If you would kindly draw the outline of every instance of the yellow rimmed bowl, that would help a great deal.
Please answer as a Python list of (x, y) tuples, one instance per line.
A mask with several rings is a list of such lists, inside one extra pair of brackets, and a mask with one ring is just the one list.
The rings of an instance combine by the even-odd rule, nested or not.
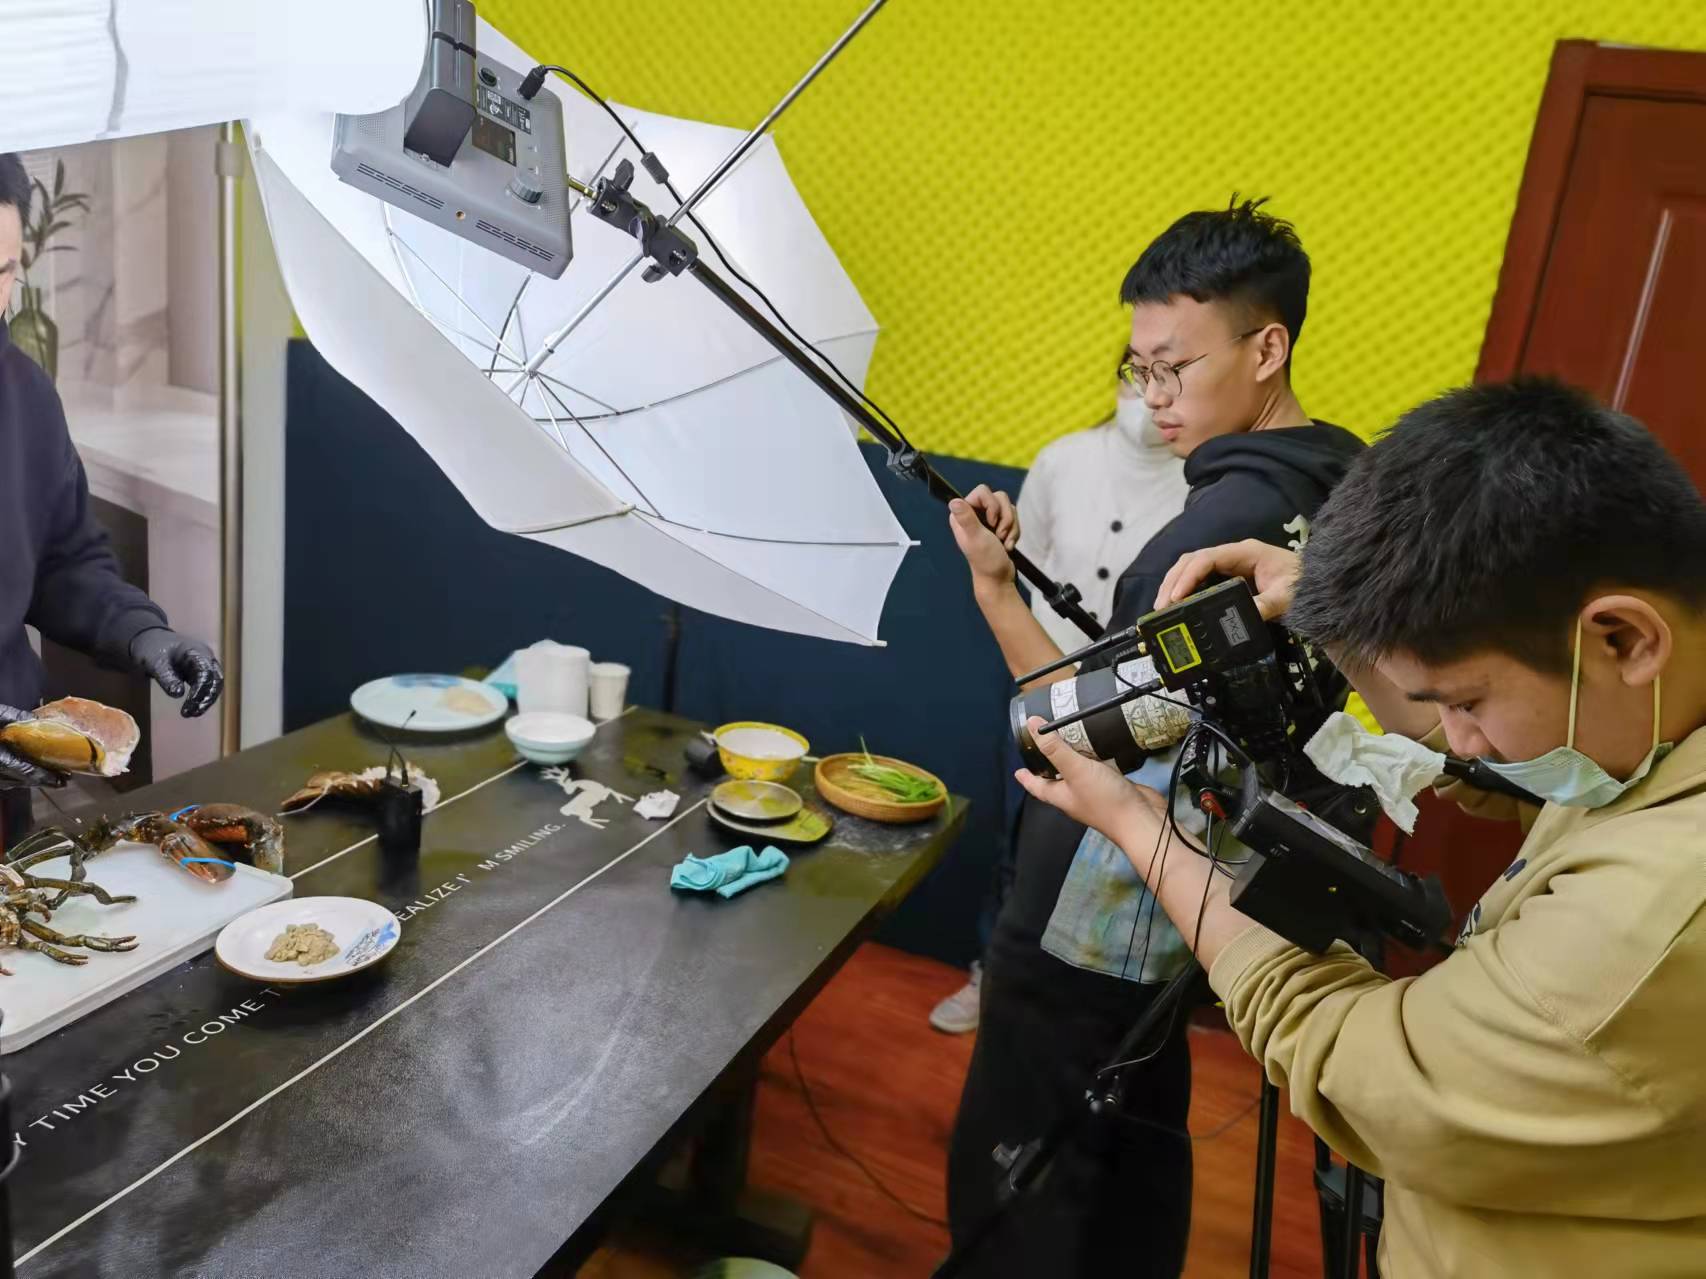
[(745, 721), (725, 724), (710, 734), (718, 749), (720, 759), (729, 776), (743, 780), (782, 782), (792, 776), (809, 750), (809, 744), (803, 736), (782, 726), (762, 722)]

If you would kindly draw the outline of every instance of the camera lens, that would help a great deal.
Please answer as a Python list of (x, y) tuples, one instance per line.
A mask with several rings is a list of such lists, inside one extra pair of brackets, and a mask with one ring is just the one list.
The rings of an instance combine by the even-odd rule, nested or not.
[(498, 79), (495, 73), (488, 68), (482, 68), (479, 72), (479, 77), (483, 83), (490, 87), (494, 87), (498, 84)]
[(1146, 657), (1120, 661), (1115, 669), (1104, 667), (1020, 693), (1009, 704), (1009, 727), (1024, 764), (1040, 776), (1052, 777), (1056, 774), (1031, 735), (1027, 722), (1033, 715), (1048, 721), (1097, 706), (1101, 708), (1058, 730), (1062, 739), (1072, 750), (1089, 758), (1112, 762), (1124, 772), (1136, 767), (1147, 755), (1171, 747), (1181, 739), (1193, 720), (1189, 709), (1175, 701), (1143, 696), (1122, 699), (1121, 694), (1155, 680), (1154, 663)]

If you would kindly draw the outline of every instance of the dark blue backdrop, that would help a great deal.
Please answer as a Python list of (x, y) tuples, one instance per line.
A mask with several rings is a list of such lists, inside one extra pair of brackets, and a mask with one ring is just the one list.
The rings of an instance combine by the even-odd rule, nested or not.
[[(508, 652), (543, 637), (584, 645), (598, 658), (632, 665), (631, 701), (661, 704), (667, 602), (600, 566), (486, 526), (420, 448), (390, 417), (299, 339), (290, 350), (286, 462), (284, 719), (288, 730), (344, 710), (351, 690), (368, 679), (404, 670), (447, 670), (496, 665)], [(866, 445), (866, 459), (901, 523), (923, 544), (907, 556), (889, 597), (881, 631), (889, 647), (870, 649), (770, 632), (684, 609), (678, 711), (713, 724), (747, 717), (781, 722), (804, 732), (818, 753), (855, 748), (862, 733), (873, 751), (916, 760), (972, 801), (969, 824), (959, 845), (895, 916), (882, 936), (893, 944), (961, 964), (977, 953), (977, 918), (1003, 838), (1006, 712), (1011, 683), (972, 599), (966, 570), (946, 528), (946, 513), (919, 485), (888, 474), (881, 449)], [(963, 491), (982, 481), (1015, 492), (1023, 472), (973, 461), (937, 457), (940, 471)]]

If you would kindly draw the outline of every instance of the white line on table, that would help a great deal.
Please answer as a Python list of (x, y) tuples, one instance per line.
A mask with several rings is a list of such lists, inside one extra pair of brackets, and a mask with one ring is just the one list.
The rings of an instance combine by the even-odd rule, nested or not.
[[(523, 767), (527, 761), (520, 760), (512, 766), (441, 802), (427, 816), (438, 812), (459, 800), (509, 775)], [(376, 833), (326, 857), (320, 861), (289, 876), (293, 881), (347, 854), (374, 842), (378, 838)], [(595, 735), (607, 725), (617, 721), (613, 719), (599, 724), (595, 727)], [(624, 718), (637, 708), (628, 706), (616, 719)]]
[(363, 1039), (375, 1030), (492, 950), (664, 833), (708, 801), (701, 799), (640, 841), (495, 938), (413, 995), (335, 1048), (142, 1176), (57, 1232), (17, 1259), (16, 1265), (21, 1266), (255, 1111)]
[[(428, 816), (435, 814), (461, 799), (511, 774), (524, 766), (525, 761), (519, 761), (513, 765), (465, 790), (443, 801), (432, 809)], [(330, 855), (312, 865), (290, 875), (290, 879), (295, 880), (373, 842), (379, 837), (375, 834)]]

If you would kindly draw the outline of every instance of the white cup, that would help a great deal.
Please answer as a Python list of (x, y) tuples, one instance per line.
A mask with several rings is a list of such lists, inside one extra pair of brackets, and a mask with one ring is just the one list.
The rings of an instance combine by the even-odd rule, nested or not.
[(621, 715), (626, 707), (627, 689), (631, 672), (627, 665), (613, 662), (598, 662), (590, 666), (590, 708), (592, 718), (599, 721), (613, 719)]
[(543, 640), (517, 653), (517, 705), (521, 712), (549, 711), (585, 717), (588, 711), (588, 678), (590, 655), (587, 649), (562, 645), (550, 640)]

